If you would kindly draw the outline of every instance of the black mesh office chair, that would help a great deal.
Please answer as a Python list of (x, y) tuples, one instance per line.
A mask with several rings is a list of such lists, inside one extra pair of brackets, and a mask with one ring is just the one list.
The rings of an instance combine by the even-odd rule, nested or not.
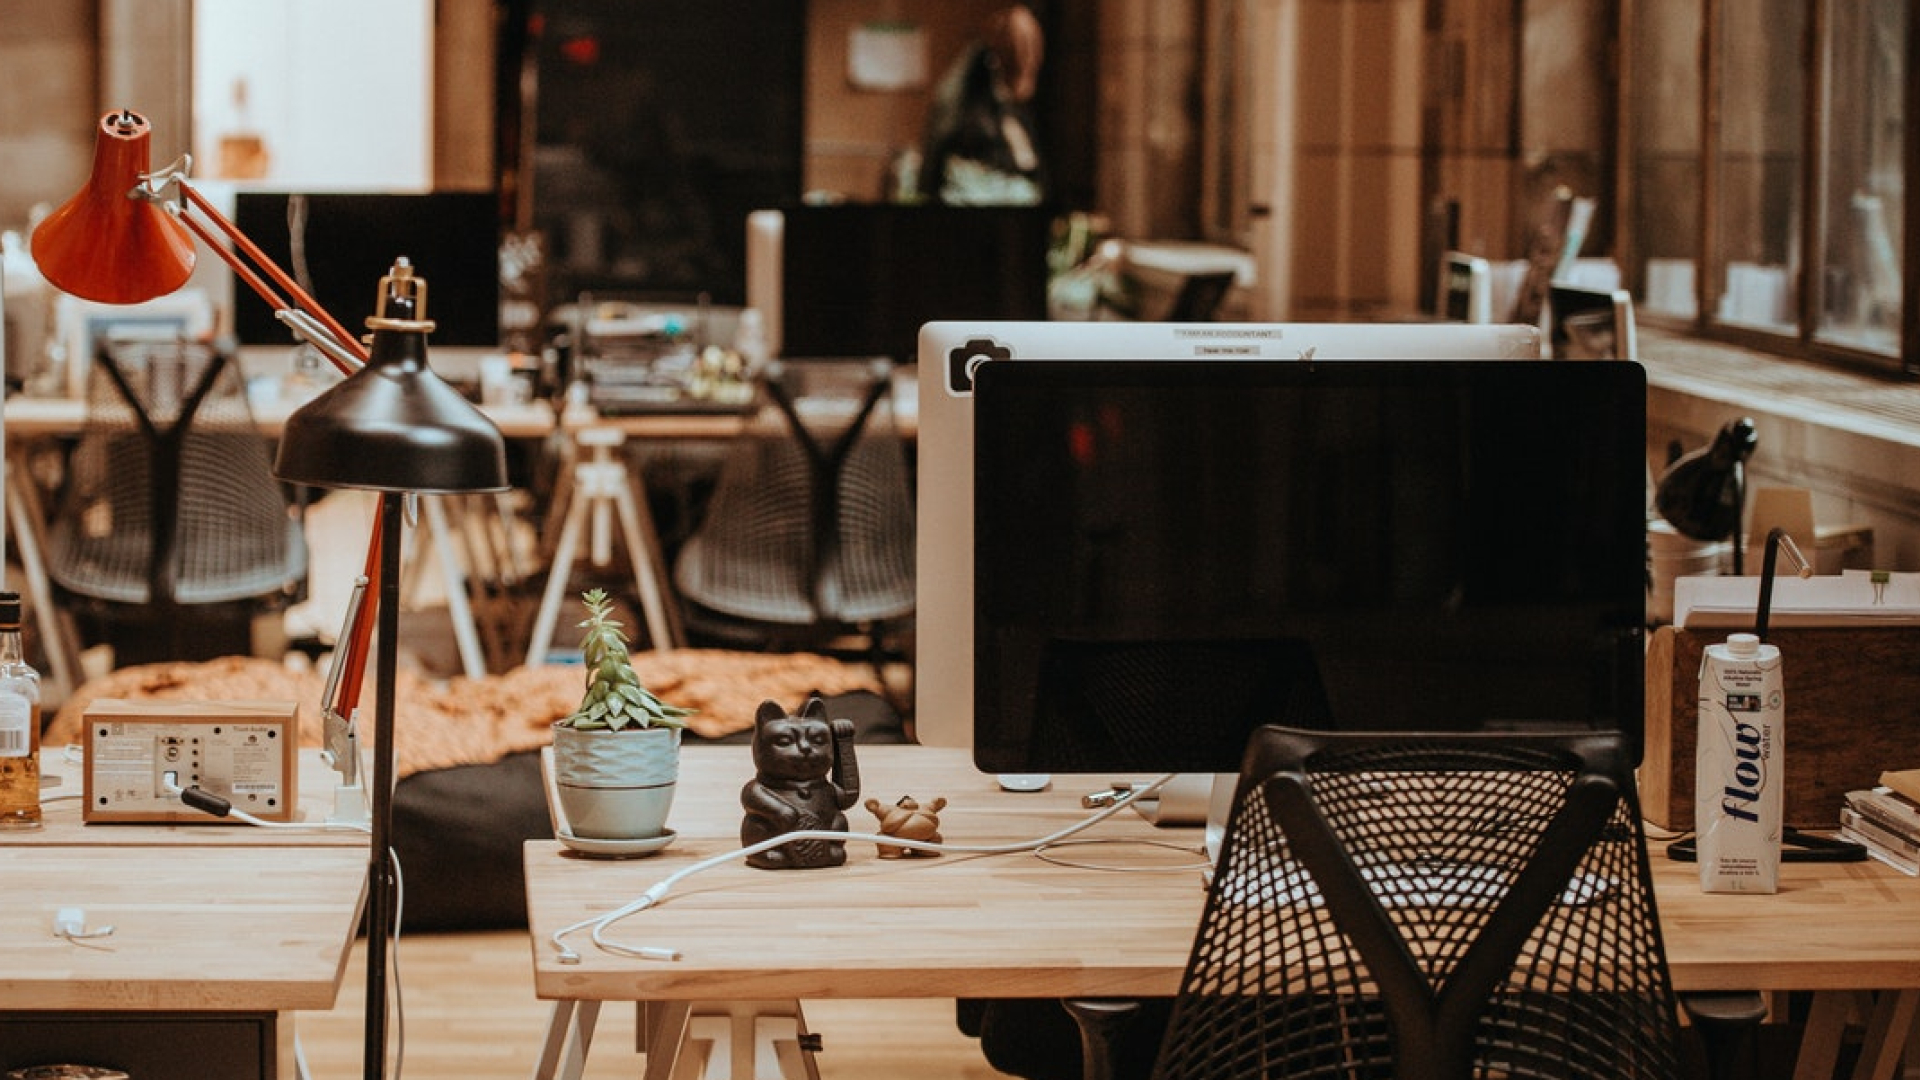
[(823, 382), (832, 378), (822, 361), (802, 365), (770, 364), (761, 381), (762, 403), (728, 453), (704, 516), (677, 556), (673, 576), (691, 634), (768, 648), (821, 648), (850, 633), (865, 635), (870, 654), (878, 661), (888, 638), (910, 626), (914, 607), (914, 521), (906, 455), (891, 410), (892, 366), (883, 362), (856, 365), (845, 395), (800, 393), (802, 381)]
[(307, 556), (301, 522), (271, 470), (267, 439), (256, 426), (237, 367), (225, 352), (196, 342), (120, 342), (97, 349), (89, 376), (87, 417), (49, 535), (48, 574), (76, 612), (104, 622), (119, 665), (170, 659), (201, 659), (247, 649), (252, 616), (294, 600), (305, 582)]
[(1621, 738), (1604, 735), (1409, 736), (1313, 733), (1270, 726), (1253, 737), (1241, 777), (1236, 806), (1154, 1075), (1164, 1079), (1286, 1076), (1445, 1078), (1492, 1076), (1655, 1078), (1683, 1076), (1676, 1000), (1668, 975), (1630, 766)]

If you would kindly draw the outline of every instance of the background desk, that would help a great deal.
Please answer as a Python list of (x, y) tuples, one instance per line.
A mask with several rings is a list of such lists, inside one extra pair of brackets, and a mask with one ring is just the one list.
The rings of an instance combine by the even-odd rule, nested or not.
[[(228, 825), (191, 826), (83, 825), (77, 799), (47, 803), (43, 830), (0, 836), (0, 1071), (56, 1061), (115, 1065), (142, 1079), (292, 1076), (291, 1023), (280, 1023), (284, 1011), (332, 1008), (357, 931), (367, 868), (366, 838), (358, 833), (270, 830)], [(331, 775), (311, 752), (302, 755), (303, 817), (321, 819), (331, 806)], [(83, 906), (90, 928), (111, 925), (116, 931), (87, 947), (52, 935), (54, 914), (62, 906)], [(79, 790), (79, 771), (49, 750), (47, 771), (62, 774), (61, 792)]]
[[(850, 844), (847, 867), (805, 871), (760, 871), (732, 863), (684, 882), (662, 905), (626, 920), (608, 933), (616, 941), (681, 949), (676, 963), (626, 959), (596, 949), (583, 933), (570, 941), (583, 956), (579, 965), (560, 964), (547, 938), (555, 929), (620, 906), (683, 865), (738, 847), (738, 790), (753, 772), (745, 747), (688, 747), (671, 820), (680, 839), (660, 857), (619, 862), (579, 858), (552, 842), (529, 843), (526, 858), (536, 994), (566, 1002), (912, 997), (1172, 995), (1178, 988), (1204, 898), (1197, 871), (1127, 874), (1050, 865), (1028, 855), (880, 861), (869, 843)], [(1788, 865), (1776, 896), (1704, 895), (1694, 867), (1655, 854), (1656, 894), (1675, 984), (1681, 990), (1732, 989), (1858, 991), (1920, 987), (1920, 883), (1877, 863)], [(862, 798), (949, 798), (940, 825), (949, 843), (984, 844), (1032, 838), (1084, 817), (1077, 796), (1107, 778), (1065, 778), (1040, 795), (1003, 793), (959, 751), (926, 747), (860, 747)], [(1132, 844), (1064, 848), (1059, 855), (1104, 864), (1178, 863), (1193, 857)], [(1157, 830), (1127, 811), (1088, 835), (1198, 842), (1197, 830)], [(871, 830), (873, 817), (858, 807), (848, 816), (856, 829)]]

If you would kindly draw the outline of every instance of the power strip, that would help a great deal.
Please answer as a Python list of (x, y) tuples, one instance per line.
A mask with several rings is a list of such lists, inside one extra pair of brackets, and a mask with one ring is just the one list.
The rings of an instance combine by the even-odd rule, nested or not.
[(85, 715), (84, 822), (215, 823), (226, 820), (184, 805), (174, 789), (197, 787), (262, 820), (288, 822), (297, 818), (298, 731), (297, 706), (292, 703), (217, 702), (153, 703), (101, 699), (90, 704)]

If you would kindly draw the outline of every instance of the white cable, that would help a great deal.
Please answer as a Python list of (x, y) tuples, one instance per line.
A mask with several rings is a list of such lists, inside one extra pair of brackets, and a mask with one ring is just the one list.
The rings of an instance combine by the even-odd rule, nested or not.
[[(367, 823), (347, 821), (307, 822), (279, 822), (262, 819), (233, 807), (229, 804), (226, 815), (247, 824), (263, 828), (280, 829), (332, 831), (354, 831), (371, 834), (371, 826)], [(163, 775), (162, 784), (169, 793), (177, 798), (184, 795), (185, 789), (168, 776)]]
[(712, 868), (794, 842), (811, 840), (862, 841), (896, 848), (940, 854), (998, 855), (1037, 851), (1091, 828), (1143, 797), (1156, 792), (1175, 776), (1168, 774), (1117, 797), (1114, 802), (1077, 823), (1037, 839), (999, 845), (940, 844), (870, 833), (829, 830), (796, 830), (733, 851), (710, 857), (671, 873), (630, 902), (607, 913), (582, 920), (552, 932), (549, 939), (563, 965), (580, 963), (582, 957), (564, 942), (566, 937), (591, 927), (591, 940), (603, 951), (636, 958), (669, 961), (682, 958), (678, 949), (630, 945), (606, 938), (607, 930), (622, 920), (661, 903), (679, 882)]

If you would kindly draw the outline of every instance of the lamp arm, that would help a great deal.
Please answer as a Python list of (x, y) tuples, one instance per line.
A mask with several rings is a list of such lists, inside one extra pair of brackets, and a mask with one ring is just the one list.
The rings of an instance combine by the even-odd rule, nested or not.
[[(375, 629), (376, 606), (363, 603), (367, 582), (379, 580), (382, 566), (383, 524), (385, 514), (377, 515), (371, 531), (366, 564), (336, 647), (336, 653), (323, 703), (325, 710), (344, 717), (352, 717), (357, 709)], [(387, 500), (401, 497), (390, 493), (381, 493), (379, 502), (383, 511)]]
[[(348, 652), (337, 651), (335, 662), (331, 664), (322, 695), (324, 753), (346, 784), (356, 783), (358, 773), (356, 720), (357, 696), (342, 694), (347, 656), (352, 649), (348, 645)], [(365, 607), (369, 578), (363, 574), (354, 585), (339, 641), (345, 643), (355, 641), (354, 630), (360, 620), (360, 612)]]
[[(176, 216), (247, 285), (277, 313), (295, 312), (312, 320), (304, 324), (281, 318), (304, 338), (319, 347), (344, 374), (352, 374), (368, 358), (367, 348), (190, 183), (186, 171), (192, 159), (184, 157), (162, 169), (145, 175), (133, 195), (159, 201), (168, 186), (178, 189), (181, 202)], [(291, 304), (274, 287), (293, 299)]]
[(325, 328), (324, 324), (310, 312), (295, 308), (283, 307), (276, 310), (275, 317), (299, 337), (328, 357), (341, 372), (348, 373), (357, 370), (363, 361), (342, 347)]
[(1812, 568), (1790, 535), (1780, 526), (1769, 530), (1764, 549), (1754, 634), (1762, 641), (1766, 640), (1771, 611), (1773, 584), (1778, 552), (1785, 551), (1798, 576), (1804, 579), (1812, 576)]

